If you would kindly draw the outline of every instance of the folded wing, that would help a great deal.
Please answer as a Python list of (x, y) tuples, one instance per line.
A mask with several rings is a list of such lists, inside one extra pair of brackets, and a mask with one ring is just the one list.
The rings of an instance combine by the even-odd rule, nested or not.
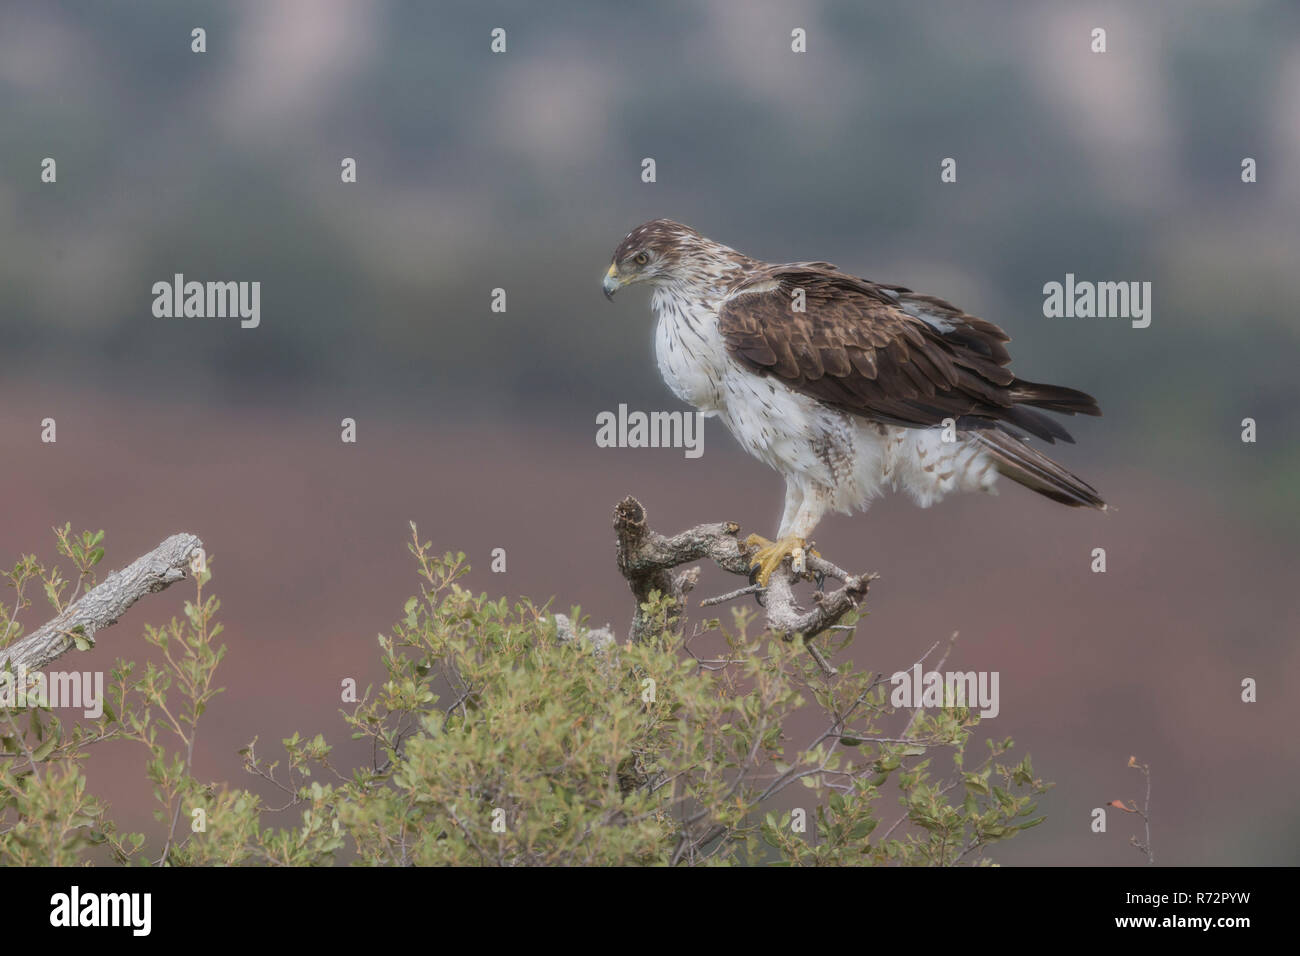
[(952, 417), (963, 430), (998, 429), (1014, 435), (1029, 434), (1049, 442), (1074, 440), (1062, 426), (1036, 408), (1063, 414), (1101, 414), (1094, 398), (1080, 391), (1022, 380), (1009, 371), (1008, 337), (997, 325), (965, 313), (941, 299), (853, 277), (824, 262), (768, 266), (734, 286), (720, 310), (720, 330), (732, 356), (755, 373), (773, 375), (788, 386), (825, 403), (877, 422), (914, 427), (933, 427)]

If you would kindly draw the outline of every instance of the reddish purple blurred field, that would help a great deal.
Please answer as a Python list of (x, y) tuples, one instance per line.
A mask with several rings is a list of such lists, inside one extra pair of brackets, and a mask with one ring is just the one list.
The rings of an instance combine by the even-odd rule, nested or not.
[[(334, 408), (312, 415), (106, 401), (103, 396), (8, 385), (0, 391), (0, 435), (4, 435), (6, 519), (0, 532), (0, 560), (10, 563), (23, 551), (53, 556), (51, 525), (107, 529), (107, 568), (119, 567), (178, 530), (198, 533), (211, 553), (230, 653), (220, 675), (225, 692), (205, 716), (199, 737), (197, 775), (248, 786), (235, 751), (256, 734), (267, 757), (290, 732), (326, 733), (347, 768), (357, 759), (337, 712), (340, 679), (354, 675), (362, 686), (380, 676), (375, 635), (387, 630), (417, 586), (406, 546), (409, 519), (440, 549), (465, 550), (474, 564), (473, 589), (580, 604), (595, 622), (626, 631), (631, 599), (614, 566), (610, 511), (625, 493), (638, 495), (661, 532), (725, 518), (770, 535), (780, 508), (780, 480), (743, 456), (711, 421), (703, 459), (687, 460), (676, 450), (600, 450), (585, 420), (560, 429), (383, 422), (360, 417), (358, 445), (340, 443)], [(1090, 468), (1087, 447), (1099, 432), (1065, 457), (1117, 507), (1109, 516), (1063, 509), (1006, 482), (997, 498), (964, 497), (923, 512), (901, 495), (884, 499), (866, 516), (828, 518), (818, 533), (819, 549), (843, 566), (880, 573), (851, 654), (876, 671), (906, 669), (931, 643), (959, 629), (962, 636), (948, 667), (1001, 671), (1001, 715), (984, 726), (1032, 753), (1038, 774), (1058, 784), (1042, 803), (1049, 821), (994, 852), (1005, 863), (1140, 864), (1142, 857), (1127, 844), (1132, 819), (1112, 812), (1110, 834), (1089, 833), (1089, 810), (1113, 799), (1140, 796), (1141, 776), (1124, 765), (1132, 753), (1153, 766), (1153, 840), (1160, 864), (1297, 863), (1300, 828), (1294, 806), (1300, 763), (1293, 730), (1299, 709), (1285, 682), (1298, 669), (1295, 550), (1231, 514), (1211, 492), (1177, 487), (1136, 468)], [(152, 827), (142, 751), (120, 744), (92, 762), (92, 788), (110, 800), (127, 827)], [(188, 584), (142, 601), (76, 666), (108, 668), (116, 655), (143, 656), (142, 627), (179, 612)], [(58, 419), (58, 444), (39, 444), (39, 423), (48, 414)], [(1240, 703), (1240, 680), (1258, 679), (1260, 703)], [(1092, 548), (1107, 548), (1108, 574), (1089, 573)], [(508, 573), (488, 573), (490, 551), (506, 548)], [(700, 596), (734, 586), (716, 573), (706, 575)], [(29, 630), (46, 619), (36, 606), (23, 620)]]

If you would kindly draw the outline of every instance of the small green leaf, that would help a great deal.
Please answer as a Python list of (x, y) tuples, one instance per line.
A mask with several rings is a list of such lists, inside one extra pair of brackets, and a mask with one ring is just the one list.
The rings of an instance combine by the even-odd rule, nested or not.
[(860, 822), (854, 827), (850, 833), (850, 838), (857, 840), (864, 839), (876, 828), (878, 821), (872, 818), (869, 818)]

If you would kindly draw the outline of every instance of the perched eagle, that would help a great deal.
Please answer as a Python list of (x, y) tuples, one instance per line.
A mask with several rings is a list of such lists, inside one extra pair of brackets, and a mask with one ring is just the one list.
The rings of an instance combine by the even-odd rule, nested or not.
[(825, 512), (863, 510), (886, 485), (905, 489), (924, 508), (953, 491), (991, 491), (998, 473), (1064, 505), (1106, 509), (1096, 489), (1029, 445), (1026, 438), (1074, 441), (1063, 427), (1043, 412), (1100, 415), (1096, 400), (1081, 391), (1019, 379), (1009, 368), (1008, 336), (993, 323), (967, 314), (942, 299), (858, 278), (822, 261), (772, 264), (752, 259), (677, 222), (660, 218), (637, 227), (618, 245), (602, 285), (607, 298), (632, 283), (648, 282), (657, 319), (656, 347), (659, 370), (674, 393), (707, 415), (719, 417), (745, 449), (780, 472), (786, 479), (784, 511), (775, 544), (753, 535), (754, 566), (763, 585), (787, 555), (801, 572), (809, 537)]

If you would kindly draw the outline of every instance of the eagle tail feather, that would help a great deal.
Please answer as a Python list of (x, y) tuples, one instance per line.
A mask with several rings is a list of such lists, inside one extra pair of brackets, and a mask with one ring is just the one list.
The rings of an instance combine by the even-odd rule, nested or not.
[(1071, 388), (1031, 382), (1018, 378), (1012, 385), (1010, 395), (1015, 402), (1032, 406), (1063, 414), (1082, 414), (1096, 416), (1102, 415), (1095, 397)]
[(1072, 435), (1054, 419), (1042, 413), (1026, 407), (1014, 406), (1003, 411), (998, 424), (1008, 424), (1051, 444), (1058, 440), (1073, 444), (1075, 440)]
[(987, 448), (1000, 474), (1052, 500), (1074, 507), (1089, 507), (1107, 511), (1107, 506), (1095, 488), (1021, 439), (1007, 433), (994, 430), (981, 430), (973, 433), (973, 437)]

